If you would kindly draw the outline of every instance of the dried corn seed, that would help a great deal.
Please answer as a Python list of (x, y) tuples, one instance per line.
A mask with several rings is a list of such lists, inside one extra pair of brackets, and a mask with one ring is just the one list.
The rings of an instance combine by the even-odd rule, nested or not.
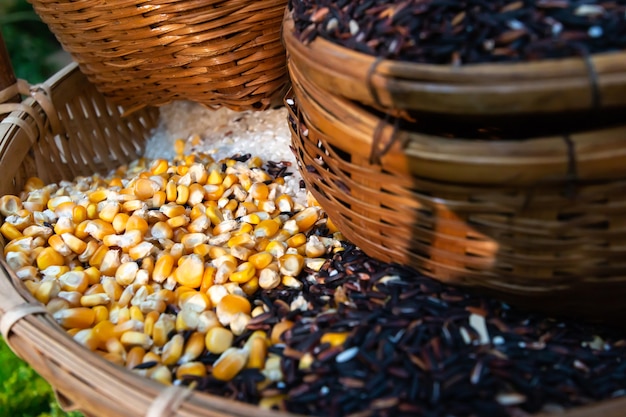
[(212, 374), (213, 377), (219, 380), (228, 381), (232, 380), (246, 365), (248, 358), (247, 350), (231, 347), (221, 354), (220, 356), (213, 365)]

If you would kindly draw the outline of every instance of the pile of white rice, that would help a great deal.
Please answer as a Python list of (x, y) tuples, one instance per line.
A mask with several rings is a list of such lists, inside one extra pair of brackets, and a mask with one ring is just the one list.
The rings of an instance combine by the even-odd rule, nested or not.
[[(286, 177), (284, 191), (302, 202), (306, 200), (306, 191), (300, 188), (300, 175), (297, 169), (295, 156), (290, 148), (291, 137), (288, 125), (288, 113), (284, 107), (262, 111), (252, 111), (236, 112), (226, 108), (214, 110), (193, 102), (185, 101), (177, 101), (160, 107), (160, 119), (156, 130), (148, 141), (145, 156), (149, 158), (158, 158), (171, 159), (174, 155), (174, 140), (183, 139), (187, 141), (185, 153), (202, 152), (211, 154), (216, 161), (238, 154), (249, 154), (260, 157), (264, 161), (287, 161), (292, 164), (288, 171), (293, 174)], [(202, 139), (198, 145), (192, 146), (192, 139), (196, 134)]]

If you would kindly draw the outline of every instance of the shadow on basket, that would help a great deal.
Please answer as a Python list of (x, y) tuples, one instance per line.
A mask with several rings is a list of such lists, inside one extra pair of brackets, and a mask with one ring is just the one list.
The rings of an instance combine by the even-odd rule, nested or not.
[(564, 135), (538, 136), (523, 140), (497, 140), (455, 139), (436, 134), (411, 131), (403, 123), (316, 88), (290, 63), (294, 96), (287, 98), (295, 148), (307, 186), (347, 238), (376, 258), (412, 266), (423, 274), (451, 284), (465, 286), (534, 311), (585, 319), (620, 322), (625, 315), (626, 277), (625, 249), (626, 167), (622, 162), (625, 155), (626, 126), (613, 124), (607, 127), (572, 132)]

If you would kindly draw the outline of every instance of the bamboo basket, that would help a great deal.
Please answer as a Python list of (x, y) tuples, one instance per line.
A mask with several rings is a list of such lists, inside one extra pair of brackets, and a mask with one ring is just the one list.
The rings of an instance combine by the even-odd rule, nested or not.
[[(0, 177), (0, 195), (19, 191), (29, 176), (36, 175), (47, 181), (57, 181), (83, 174), (104, 173), (141, 155), (151, 131), (158, 121), (158, 111), (153, 107), (148, 107), (126, 116), (126, 109), (108, 102), (86, 78), (75, 64), (71, 64), (41, 85), (29, 88), (21, 81), (0, 91), (0, 102), (9, 101), (20, 92), (29, 96), (21, 103), (0, 103), (0, 113), (11, 111), (0, 123), (0, 166), (4, 175)], [(228, 399), (176, 387), (167, 387), (109, 362), (73, 341), (27, 290), (16, 275), (8, 267), (4, 258), (0, 255), (0, 331), (12, 350), (48, 381), (56, 392), (58, 401), (65, 410), (79, 410), (89, 417), (122, 417), (135, 416), (158, 417), (297, 417), (280, 411), (269, 411)], [(567, 417), (589, 417), (593, 416), (620, 417), (626, 404), (626, 397), (574, 409), (560, 415)], [(0, 49), (0, 82), (3, 69)], [(0, 238), (2, 246), (7, 242)]]
[(147, 105), (157, 106), (179, 99), (193, 100), (212, 108), (225, 106), (235, 110), (262, 110), (274, 105), (279, 105), (287, 85), (284, 50), (280, 37), (281, 22), (287, 0), (250, 1), (246, 0), (162, 0), (146, 2), (141, 0), (110, 0), (95, 2), (91, 0), (29, 0), (36, 12), (55, 35), (65, 50), (69, 52), (90, 81), (110, 100), (125, 107), (129, 112)]
[(301, 73), (295, 61), (288, 61), (296, 107), (291, 109), (292, 137), (301, 172), (309, 189), (345, 236), (371, 256), (412, 266), (428, 276), (451, 284), (467, 286), (534, 310), (590, 319), (608, 320), (626, 316), (626, 248), (626, 166), (622, 163), (626, 154), (626, 124), (593, 131), (576, 132), (564, 137), (538, 137), (520, 141), (484, 141), (446, 138), (405, 130), (368, 109), (320, 89)]
[(567, 58), (528, 63), (494, 64), (474, 64), (457, 67), (440, 65), (419, 64), (381, 59), (340, 46), (319, 36), (306, 45), (299, 40), (294, 30), (294, 23), (290, 13), (285, 13), (283, 40), (292, 61), (307, 79), (329, 92), (376, 107), (389, 110), (402, 110), (469, 117), (536, 115), (551, 115), (564, 112), (583, 112), (626, 106), (626, 52), (597, 54), (586, 58)]

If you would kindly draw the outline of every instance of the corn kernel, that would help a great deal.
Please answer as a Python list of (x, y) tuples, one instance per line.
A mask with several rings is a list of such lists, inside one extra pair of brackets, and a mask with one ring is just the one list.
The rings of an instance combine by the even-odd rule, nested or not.
[(89, 308), (81, 307), (77, 307), (59, 311), (53, 314), (53, 318), (63, 327), (67, 329), (77, 328), (82, 329), (89, 328), (95, 320), (95, 312)]
[(246, 350), (231, 347), (221, 354), (217, 360), (213, 365), (212, 373), (213, 377), (219, 380), (226, 381), (232, 380), (246, 365), (248, 358), (248, 354)]
[(205, 338), (205, 343), (206, 349), (210, 352), (214, 354), (220, 354), (224, 352), (231, 347), (234, 339), (233, 333), (227, 329), (222, 327), (211, 327), (207, 332)]

